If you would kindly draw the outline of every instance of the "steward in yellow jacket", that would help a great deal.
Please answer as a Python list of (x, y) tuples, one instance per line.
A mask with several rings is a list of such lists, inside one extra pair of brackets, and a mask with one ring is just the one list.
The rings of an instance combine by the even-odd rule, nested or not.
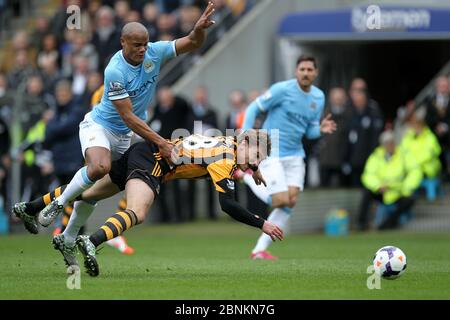
[(413, 119), (411, 128), (407, 130), (400, 144), (401, 152), (408, 158), (414, 158), (420, 166), (424, 177), (429, 178), (434, 178), (438, 176), (441, 170), (441, 163), (439, 157), (441, 153), (441, 148), (437, 138), (432, 131), (428, 128), (423, 120), (416, 116)]
[(367, 222), (370, 205), (373, 199), (380, 201), (387, 205), (395, 204), (396, 208), (395, 212), (379, 227), (382, 229), (397, 227), (400, 215), (405, 211), (409, 211), (414, 203), (413, 193), (419, 186), (423, 176), (419, 165), (413, 157), (408, 157), (395, 145), (394, 136), (391, 131), (386, 131), (380, 137), (380, 144), (369, 157), (365, 165), (364, 171), (361, 177), (362, 183), (364, 188), (363, 193), (363, 197), (359, 213), (359, 225), (361, 229), (365, 229), (369, 226)]

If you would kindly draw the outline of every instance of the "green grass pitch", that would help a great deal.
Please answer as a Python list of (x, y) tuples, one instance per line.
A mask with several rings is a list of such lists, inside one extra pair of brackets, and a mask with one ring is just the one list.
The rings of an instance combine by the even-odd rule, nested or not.
[[(293, 235), (271, 247), (271, 252), (281, 257), (279, 261), (253, 261), (249, 259), (249, 253), (259, 235), (258, 230), (230, 221), (221, 220), (217, 222), (201, 222), (179, 225), (140, 226), (128, 232), (128, 241), (137, 250), (134, 256), (124, 256), (108, 246), (99, 253), (100, 277), (90, 278), (83, 270), (80, 290), (67, 290), (65, 269), (60, 254), (51, 247), (49, 235), (34, 236), (25, 234), (0, 237), (0, 299), (287, 299), (450, 299), (450, 234), (442, 233), (433, 234), (423, 233), (414, 234), (401, 232), (354, 234), (345, 237), (335, 238), (318, 235)], [(368, 275), (366, 271), (376, 250), (385, 245), (394, 245), (399, 247), (407, 254), (408, 266), (404, 275), (396, 280), (381, 280), (381, 290), (369, 290), (366, 285)]]

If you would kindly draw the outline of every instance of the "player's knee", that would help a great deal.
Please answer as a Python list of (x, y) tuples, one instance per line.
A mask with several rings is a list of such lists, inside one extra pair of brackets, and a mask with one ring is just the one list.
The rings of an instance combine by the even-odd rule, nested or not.
[(88, 168), (88, 176), (91, 180), (95, 181), (100, 179), (104, 177), (104, 176), (108, 174), (111, 168), (111, 164), (110, 163), (102, 162), (97, 162), (99, 163), (94, 163), (89, 165)]
[(142, 210), (137, 210), (135, 211), (133, 210), (135, 213), (136, 214), (137, 222), (136, 224), (139, 224), (144, 222), (146, 217), (147, 213)]
[(279, 208), (289, 206), (289, 197), (286, 195), (281, 195), (277, 196), (273, 196), (272, 199), (272, 207)]

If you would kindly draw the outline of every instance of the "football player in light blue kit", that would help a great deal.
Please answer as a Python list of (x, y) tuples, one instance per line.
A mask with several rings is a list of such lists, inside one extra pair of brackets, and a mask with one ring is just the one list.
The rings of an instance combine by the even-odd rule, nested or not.
[[(39, 213), (37, 221), (44, 226), (49, 226), (62, 211), (65, 204), (73, 200), (97, 181), (109, 173), (112, 159), (117, 159), (130, 147), (131, 139), (134, 134), (158, 145), (161, 156), (171, 161), (173, 152), (173, 145), (151, 130), (146, 123), (147, 109), (153, 97), (161, 65), (168, 60), (178, 55), (196, 50), (204, 43), (206, 36), (206, 29), (215, 23), (210, 18), (214, 11), (214, 5), (210, 1), (207, 7), (189, 35), (172, 41), (161, 41), (154, 43), (150, 43), (147, 29), (142, 24), (135, 22), (128, 23), (123, 27), (120, 41), (123, 48), (113, 56), (105, 70), (104, 83), (104, 93), (100, 103), (92, 111), (88, 113), (80, 124), (79, 136), (86, 165), (77, 172), (62, 194), (58, 196)], [(95, 204), (82, 201), (76, 201), (69, 223), (62, 237), (54, 238), (54, 245), (63, 255), (68, 265), (77, 264), (74, 253), (76, 235), (72, 230), (78, 231), (93, 211)], [(37, 232), (35, 217), (28, 216), (24, 211), (19, 216), (25, 223), (33, 224)], [(127, 199), (128, 208), (135, 206), (140, 195), (136, 194)], [(15, 205), (14, 211), (21, 213), (20, 203)]]
[[(246, 111), (243, 129), (248, 129), (253, 127), (256, 117), (264, 111), (267, 115), (262, 128), (268, 130), (272, 140), (272, 155), (260, 164), (259, 170), (266, 182), (266, 188), (262, 184), (257, 185), (250, 174), (240, 175), (246, 183), (259, 198), (274, 208), (270, 215), (268, 220), (277, 225), (285, 232), (288, 220), (297, 200), (297, 196), (304, 186), (305, 166), (304, 161), (305, 153), (302, 143), (302, 137), (306, 135), (310, 139), (318, 138), (322, 133), (331, 133), (336, 130), (336, 125), (329, 115), (320, 122), (324, 106), (325, 96), (323, 92), (312, 84), (318, 75), (317, 65), (314, 57), (306, 56), (300, 56), (297, 62), (296, 72), (296, 78), (276, 83), (265, 93), (250, 104)], [(272, 240), (263, 234), (259, 239), (250, 256), (254, 259), (268, 259), (273, 260), (277, 258), (266, 251)]]

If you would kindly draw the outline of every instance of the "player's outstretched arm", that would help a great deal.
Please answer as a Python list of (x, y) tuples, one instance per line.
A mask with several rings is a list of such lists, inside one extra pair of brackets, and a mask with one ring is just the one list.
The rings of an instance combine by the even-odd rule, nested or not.
[(219, 200), (222, 210), (233, 218), (238, 221), (257, 228), (262, 229), (262, 231), (271, 237), (273, 241), (279, 240), (283, 240), (283, 231), (277, 226), (269, 221), (265, 220), (258, 216), (253, 214), (241, 206), (233, 197), (231, 193), (219, 193)]
[(177, 55), (194, 51), (202, 46), (206, 38), (206, 30), (216, 22), (210, 19), (210, 17), (214, 12), (214, 5), (212, 2), (208, 2), (208, 5), (202, 15), (196, 23), (193, 29), (190, 34), (184, 37), (180, 38), (176, 40), (175, 44)]
[(134, 132), (146, 140), (155, 143), (158, 147), (162, 157), (167, 159), (173, 162), (173, 144), (163, 138), (158, 134), (151, 129), (149, 127), (145, 122), (133, 113), (132, 107), (132, 103), (130, 98), (123, 99), (117, 100), (112, 101), (121, 117), (126, 125)]

